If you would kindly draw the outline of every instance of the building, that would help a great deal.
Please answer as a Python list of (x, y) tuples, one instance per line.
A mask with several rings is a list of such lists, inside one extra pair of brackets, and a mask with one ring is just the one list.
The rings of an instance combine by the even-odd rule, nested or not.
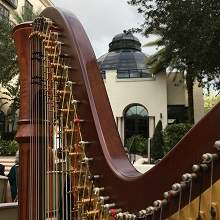
[(20, 14), (21, 14), (23, 10), (28, 9), (32, 10), (30, 11), (38, 12), (42, 11), (45, 7), (52, 6), (53, 4), (51, 0), (0, 0), (0, 19), (3, 18), (9, 19), (13, 21), (14, 21), (13, 15), (15, 11)]
[[(124, 32), (115, 36), (109, 46), (109, 52), (99, 58), (98, 61), (109, 98), (119, 133), (123, 142), (125, 139), (137, 134), (140, 134), (147, 138), (152, 137), (156, 124), (161, 119), (164, 129), (168, 123), (172, 123), (185, 122), (187, 119), (187, 93), (184, 81), (181, 77), (177, 75), (176, 80), (172, 80), (176, 74), (167, 74), (166, 72), (162, 72), (156, 75), (152, 75), (148, 66), (146, 66), (146, 56), (141, 50), (141, 44), (138, 39), (128, 32)], [(194, 89), (195, 115), (195, 120), (196, 122), (204, 115), (203, 94), (202, 89), (195, 85)]]
[[(0, 19), (5, 19), (13, 23), (13, 24), (17, 24), (16, 23), (15, 15), (16, 13), (20, 15), (25, 11), (25, 8), (31, 12), (33, 11), (35, 13), (40, 13), (45, 7), (52, 6), (53, 4), (51, 0), (0, 0)], [(9, 133), (16, 129), (16, 125), (15, 121), (11, 120), (8, 116), (9, 111), (10, 111), (8, 102), (6, 105), (2, 105), (4, 101), (0, 100), (0, 108), (1, 106), (0, 113), (0, 135), (2, 131), (8, 133), (9, 131)], [(1, 94), (6, 91), (3, 87), (0, 86), (0, 96), (2, 97), (6, 95)], [(13, 80), (16, 81), (16, 79)]]

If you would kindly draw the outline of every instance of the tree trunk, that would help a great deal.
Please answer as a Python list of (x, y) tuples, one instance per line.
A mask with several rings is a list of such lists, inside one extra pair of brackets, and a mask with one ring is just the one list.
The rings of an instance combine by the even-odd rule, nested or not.
[(193, 69), (191, 64), (189, 64), (188, 67), (186, 77), (186, 83), (188, 95), (188, 119), (189, 123), (194, 124), (194, 105), (193, 90), (194, 80), (194, 76)]

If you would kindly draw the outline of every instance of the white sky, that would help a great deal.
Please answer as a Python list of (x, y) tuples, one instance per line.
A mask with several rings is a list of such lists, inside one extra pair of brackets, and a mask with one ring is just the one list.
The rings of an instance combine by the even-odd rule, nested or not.
[[(114, 36), (122, 32), (133, 27), (138, 27), (142, 22), (142, 16), (137, 13), (136, 8), (132, 7), (127, 4), (127, 0), (54, 0), (55, 6), (67, 9), (71, 11), (76, 15), (83, 25), (90, 40), (96, 55), (98, 57), (108, 52), (108, 45), (111, 41)], [(138, 37), (142, 44), (144, 44), (149, 40), (139, 35), (135, 35)], [(148, 54), (152, 54), (155, 50), (152, 48), (144, 48), (144, 52)]]

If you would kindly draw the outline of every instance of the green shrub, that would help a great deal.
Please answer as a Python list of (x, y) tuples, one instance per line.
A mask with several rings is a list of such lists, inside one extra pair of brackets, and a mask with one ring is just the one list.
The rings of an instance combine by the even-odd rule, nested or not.
[(151, 157), (155, 160), (161, 159), (164, 155), (164, 149), (163, 132), (162, 122), (163, 121), (159, 120), (156, 126), (153, 136), (151, 140)]
[(17, 149), (18, 151), (18, 144), (15, 140), (9, 141), (4, 140), (0, 140), (0, 156), (15, 156), (16, 154)]
[(142, 136), (140, 135), (135, 135), (125, 140), (125, 147), (127, 147), (129, 153), (137, 154), (142, 155), (147, 153), (148, 145), (148, 140)]
[(178, 124), (172, 124), (167, 126), (164, 131), (164, 139), (165, 153), (166, 153), (176, 145), (181, 139), (190, 129), (192, 126), (191, 124), (185, 123), (180, 123)]

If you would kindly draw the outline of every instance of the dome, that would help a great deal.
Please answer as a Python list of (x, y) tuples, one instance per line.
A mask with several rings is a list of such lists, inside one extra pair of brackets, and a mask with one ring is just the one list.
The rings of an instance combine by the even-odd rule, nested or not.
[(105, 54), (98, 59), (98, 61), (102, 74), (107, 70), (117, 70), (117, 77), (120, 78), (148, 78), (153, 76), (150, 73), (149, 69), (146, 64), (146, 59), (147, 59), (146, 55), (142, 52), (141, 51), (141, 44), (140, 42), (132, 33), (124, 31), (123, 33), (117, 35), (113, 38), (111, 43), (109, 45), (109, 52)]
[(131, 49), (141, 51), (141, 44), (139, 40), (133, 35), (129, 32), (125, 31), (122, 33), (117, 35), (113, 38), (111, 43), (109, 45), (109, 52), (121, 49)]

